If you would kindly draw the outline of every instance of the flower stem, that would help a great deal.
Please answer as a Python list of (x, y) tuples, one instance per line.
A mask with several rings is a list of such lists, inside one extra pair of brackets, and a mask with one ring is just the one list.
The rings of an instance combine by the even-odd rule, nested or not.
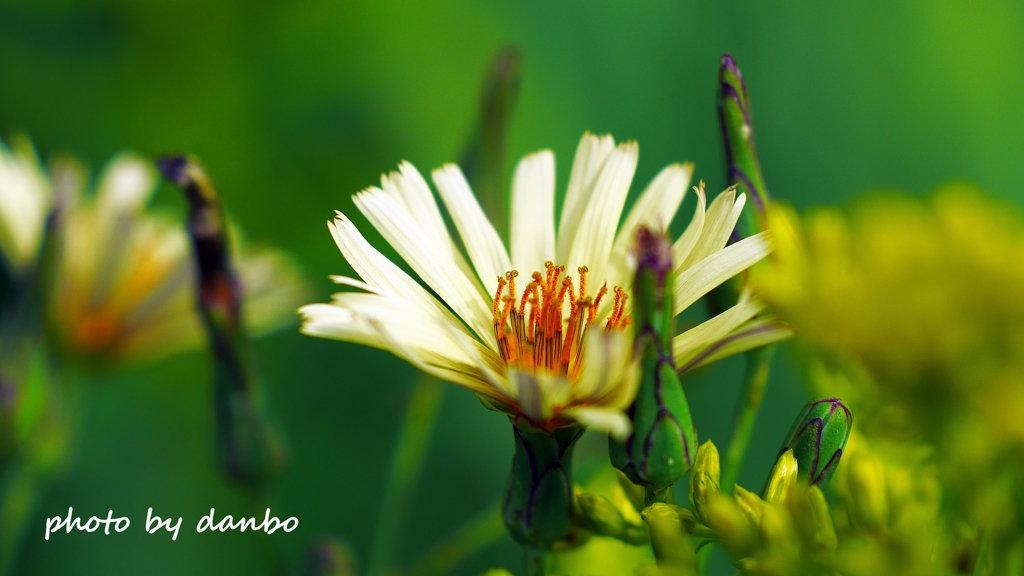
[(402, 573), (406, 576), (438, 576), (449, 573), (468, 558), (501, 539), (506, 533), (501, 517), (499, 504), (495, 503), (466, 523), (440, 543), (436, 544), (427, 555), (413, 564), (408, 570)]
[(746, 367), (743, 388), (735, 417), (732, 437), (723, 461), (720, 487), (721, 491), (727, 494), (731, 493), (741, 469), (768, 381), (771, 361), (774, 351), (774, 345), (754, 350), (746, 354)]
[(18, 462), (11, 462), (7, 470), (0, 470), (0, 522), (0, 576), (14, 574), (15, 559), (29, 521), (35, 511), (41, 492), (39, 483), (29, 469)]
[(546, 572), (547, 551), (542, 547), (523, 545), (524, 573), (525, 576), (544, 576)]
[(415, 383), (396, 446), (387, 485), (385, 490), (377, 527), (374, 535), (367, 573), (374, 576), (388, 573), (392, 567), (411, 490), (419, 478), (444, 394), (444, 385), (434, 377), (423, 376)]

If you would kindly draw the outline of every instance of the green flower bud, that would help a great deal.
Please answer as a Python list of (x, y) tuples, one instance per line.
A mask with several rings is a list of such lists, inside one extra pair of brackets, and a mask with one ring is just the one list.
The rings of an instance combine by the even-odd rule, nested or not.
[(642, 515), (649, 528), (652, 548), (660, 566), (666, 566), (677, 567), (681, 569), (692, 569), (695, 562), (695, 556), (688, 537), (688, 532), (679, 513), (679, 507), (662, 503), (655, 503), (645, 509)]
[(512, 468), (503, 502), (502, 512), (504, 524), (514, 539), (525, 547), (548, 550), (557, 542), (569, 536), (573, 528), (573, 510), (572, 455), (575, 442), (583, 432), (583, 428), (574, 424), (550, 431), (540, 428), (521, 413), (512, 419), (515, 444)]
[(586, 493), (581, 493), (576, 496), (575, 520), (577, 525), (591, 532), (598, 534), (615, 538), (636, 545), (645, 544), (648, 540), (647, 529), (641, 525), (635, 525), (628, 521), (614, 504), (602, 496)]
[(576, 520), (579, 525), (586, 529), (599, 534), (615, 537), (624, 531), (626, 522), (622, 515), (610, 501), (599, 495), (584, 493), (577, 496), (576, 501)]
[(636, 485), (620, 470), (615, 470), (617, 480), (624, 493), (637, 512), (641, 512), (645, 507), (644, 498), (645, 496), (643, 488)]
[(756, 526), (760, 525), (765, 509), (765, 503), (760, 497), (736, 484), (734, 488), (733, 496), (738, 507), (746, 516), (751, 525)]
[(642, 378), (636, 399), (627, 411), (633, 425), (633, 432), (623, 443), (610, 438), (610, 454), (612, 463), (634, 483), (647, 488), (649, 500), (663, 500), (665, 490), (677, 482), (690, 467), (697, 440), (687, 401), (674, 365), (671, 344), (673, 333), (673, 270), (670, 241), (665, 236), (642, 227), (638, 230), (636, 252), (638, 264), (633, 290), (633, 322), (637, 352), (642, 355)]
[(776, 462), (771, 472), (764, 491), (763, 497), (765, 501), (771, 503), (780, 502), (784, 502), (792, 485), (796, 482), (798, 474), (798, 464), (796, 459), (792, 450), (785, 450)]
[(757, 526), (751, 523), (750, 518), (737, 503), (734, 499), (715, 493), (707, 502), (703, 509), (702, 520), (719, 538), (725, 551), (734, 560), (746, 557), (753, 553), (756, 548), (758, 541)]
[(859, 451), (849, 456), (844, 468), (840, 493), (847, 506), (851, 520), (867, 531), (879, 531), (885, 527), (889, 511), (889, 506), (886, 485), (885, 469), (882, 463), (875, 455)]
[(837, 547), (838, 542), (833, 521), (824, 494), (818, 486), (802, 486), (792, 491), (785, 504), (793, 523), (803, 542), (811, 544), (814, 548), (826, 550), (833, 550)]
[(780, 453), (792, 450), (798, 464), (799, 477), (806, 479), (810, 484), (825, 487), (830, 480), (838, 464), (852, 429), (852, 414), (839, 398), (827, 398), (809, 402), (795, 421), (787, 436)]
[(706, 517), (706, 509), (710, 499), (719, 496), (720, 463), (719, 454), (713, 442), (709, 440), (700, 446), (696, 453), (693, 467), (690, 476), (690, 503), (698, 519), (707, 524)]

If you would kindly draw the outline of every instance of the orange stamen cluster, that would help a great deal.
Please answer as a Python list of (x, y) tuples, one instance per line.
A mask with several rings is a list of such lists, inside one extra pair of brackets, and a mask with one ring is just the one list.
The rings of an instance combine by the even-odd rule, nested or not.
[[(551, 261), (545, 263), (545, 273), (535, 272), (520, 296), (516, 290), (516, 279), (519, 273), (514, 270), (497, 279), (498, 285), (493, 302), (493, 323), (499, 351), (506, 364), (530, 371), (545, 371), (576, 379), (582, 361), (585, 331), (596, 322), (599, 305), (608, 291), (606, 282), (593, 298), (587, 296), (587, 266), (578, 267), (579, 279), (578, 294), (571, 276), (562, 277), (566, 267), (554, 265)], [(629, 318), (625, 314), (625, 303), (628, 297), (624, 290), (616, 286), (613, 309), (607, 323), (606, 329), (622, 329), (629, 325)], [(564, 317), (566, 303), (568, 303), (568, 316)]]

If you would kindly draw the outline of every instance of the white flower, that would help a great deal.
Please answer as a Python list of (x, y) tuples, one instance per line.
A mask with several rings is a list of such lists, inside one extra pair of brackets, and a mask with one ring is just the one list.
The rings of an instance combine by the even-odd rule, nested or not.
[(14, 150), (8, 148), (0, 141), (0, 252), (12, 276), (21, 276), (35, 261), (38, 256), (47, 217), (52, 205), (52, 192), (50, 184), (27, 140), (21, 139)]
[[(580, 141), (557, 227), (555, 216), (555, 160), (550, 150), (526, 156), (514, 171), (511, 199), (510, 252), (481, 209), (459, 167), (449, 164), (432, 172), (433, 180), (466, 250), (463, 254), (447, 228), (429, 186), (413, 166), (402, 162), (398, 171), (382, 177), (382, 187), (368, 189), (354, 196), (357, 207), (422, 281), (425, 287), (370, 245), (346, 216), (339, 212), (328, 225), (341, 252), (360, 278), (333, 277), (334, 282), (360, 290), (337, 293), (329, 304), (310, 304), (301, 309), (305, 334), (364, 344), (388, 350), (428, 373), (474, 391), (499, 410), (526, 415), (537, 424), (551, 429), (575, 421), (624, 436), (631, 427), (623, 411), (634, 400), (638, 379), (629, 326), (629, 295), (632, 283), (631, 244), (639, 226), (665, 230), (674, 217), (689, 186), (693, 165), (671, 165), (658, 174), (618, 226), (637, 163), (638, 145), (586, 134)], [(675, 310), (677, 314), (717, 286), (767, 255), (771, 245), (763, 233), (725, 247), (745, 202), (730, 189), (708, 206), (702, 189), (697, 189), (697, 209), (689, 226), (672, 248), (675, 267)], [(745, 295), (735, 307), (676, 337), (672, 345), (677, 366), (691, 368), (781, 337), (775, 327), (753, 318), (764, 307)]]
[[(158, 182), (151, 163), (129, 153), (114, 157), (99, 177), (94, 193), (86, 195), (80, 188), (82, 178), (66, 178), (72, 189), (68, 189), (62, 248), (57, 265), (49, 312), (51, 330), (63, 352), (102, 363), (141, 363), (204, 345), (207, 340), (197, 310), (194, 266), (189, 238), (181, 217), (146, 208)], [(304, 286), (296, 268), (284, 254), (270, 250), (254, 250), (234, 241), (239, 278), (245, 294), (244, 311), (247, 327), (256, 334), (287, 324), (295, 305), (304, 298)]]

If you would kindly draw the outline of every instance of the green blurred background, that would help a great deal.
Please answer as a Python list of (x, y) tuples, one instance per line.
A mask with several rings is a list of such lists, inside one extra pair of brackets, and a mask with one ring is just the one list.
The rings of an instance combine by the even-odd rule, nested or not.
[[(457, 157), (476, 120), (480, 85), (494, 51), (508, 42), (519, 46), (524, 57), (521, 98), (510, 131), (511, 158), (543, 147), (555, 150), (563, 188), (576, 143), (585, 129), (639, 141), (641, 154), (635, 194), (669, 161), (691, 160), (712, 191), (723, 187), (723, 167), (714, 103), (719, 56), (726, 51), (737, 57), (752, 95), (758, 143), (770, 190), (798, 206), (840, 203), (867, 189), (898, 188), (921, 193), (952, 179), (969, 179), (1021, 205), (1019, 144), (1024, 125), (1024, 3), (1006, 0), (971, 3), (942, 0), (849, 3), (725, 1), (721, 2), (508, 1), (458, 2), (200, 0), (92, 1), (1, 0), (0, 5), (0, 134), (29, 133), (43, 156), (72, 151), (98, 169), (111, 154), (130, 148), (149, 155), (178, 150), (199, 155), (214, 178), (230, 211), (252, 240), (273, 243), (297, 255), (321, 302), (333, 291), (327, 274), (349, 272), (324, 223), (339, 208), (370, 232), (348, 198), (406, 158), (424, 171)], [(41, 516), (31, 527), (19, 574), (257, 574), (263, 569), (256, 541), (248, 534), (195, 534), (194, 525), (211, 507), (236, 516), (247, 509), (240, 496), (220, 481), (213, 463), (213, 424), (207, 355), (194, 353), (118, 376), (91, 396), (82, 422), (79, 449), (70, 470), (43, 501), (42, 513), (53, 516), (73, 507), (82, 515), (128, 515), (134, 524), (123, 535), (60, 534), (44, 542)], [(401, 415), (413, 382), (414, 369), (379, 351), (299, 336), (291, 327), (258, 342), (273, 404), (291, 443), (292, 462), (275, 486), (275, 515), (299, 517), (299, 530), (273, 535), (294, 567), (311, 538), (328, 533), (346, 537), (365, 560)], [(505, 417), (484, 410), (469, 392), (450, 388), (406, 526), (401, 558), (411, 559), (499, 497), (509, 466), (511, 435)], [(781, 353), (740, 483), (759, 489), (786, 429), (805, 398), (787, 350)], [(734, 359), (702, 372), (687, 383), (700, 436), (725, 445), (742, 362)], [(507, 537), (456, 572), (475, 575), (488, 566), (518, 567), (518, 549)], [(178, 540), (141, 530), (149, 506), (160, 516), (185, 517)], [(606, 448), (593, 438), (579, 449), (578, 461), (598, 461)], [(156, 202), (177, 205), (177, 192), (164, 186)]]

